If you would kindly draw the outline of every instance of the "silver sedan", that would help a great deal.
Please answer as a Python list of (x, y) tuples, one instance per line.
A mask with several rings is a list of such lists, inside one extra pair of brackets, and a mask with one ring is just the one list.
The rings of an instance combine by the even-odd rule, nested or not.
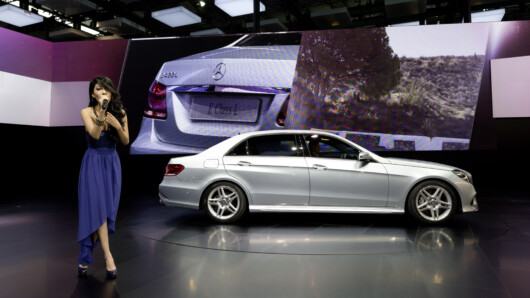
[(209, 217), (218, 223), (230, 223), (239, 219), (247, 212), (310, 212), (355, 213), (406, 213), (422, 223), (444, 223), (456, 213), (478, 211), (478, 206), (471, 174), (461, 169), (446, 165), (428, 162), (381, 157), (350, 141), (331, 133), (307, 130), (274, 130), (247, 133), (232, 137), (196, 155), (172, 158), (166, 168), (166, 173), (159, 187), (160, 200), (164, 205), (195, 209), (204, 209)]

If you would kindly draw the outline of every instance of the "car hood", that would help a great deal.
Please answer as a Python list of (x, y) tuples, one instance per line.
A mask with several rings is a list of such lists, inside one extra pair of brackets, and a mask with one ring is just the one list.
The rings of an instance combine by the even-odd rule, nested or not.
[(428, 168), (432, 169), (443, 170), (451, 171), (456, 168), (454, 167), (443, 164), (425, 161), (418, 160), (414, 160), (395, 158), (386, 158), (391, 164), (403, 166), (417, 167), (424, 168)]
[[(228, 47), (198, 54), (167, 62), (162, 67), (157, 76), (156, 80), (167, 86), (215, 85), (220, 86), (241, 86), (287, 88), (291, 88), (294, 76), (299, 46), (262, 46), (260, 47)], [(223, 75), (213, 75), (220, 69)]]

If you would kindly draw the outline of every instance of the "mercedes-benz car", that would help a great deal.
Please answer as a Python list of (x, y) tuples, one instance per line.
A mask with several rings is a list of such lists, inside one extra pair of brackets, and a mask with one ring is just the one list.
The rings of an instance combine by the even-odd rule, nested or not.
[(219, 223), (232, 223), (248, 212), (310, 212), (408, 214), (422, 223), (442, 223), (447, 221), (456, 213), (478, 211), (478, 204), (471, 174), (464, 170), (446, 165), (421, 161), (381, 157), (354, 143), (337, 135), (328, 132), (307, 130), (273, 130), (247, 133), (234, 136), (196, 155), (172, 158), (167, 165), (164, 178), (159, 186), (160, 201), (163, 205), (195, 209), (203, 209), (210, 218)]
[(197, 153), (230, 137), (242, 133), (260, 130), (280, 129), (284, 127), (288, 101), (294, 75), (301, 37), (301, 33), (285, 33), (283, 34), (267, 34), (245, 35), (233, 43), (225, 47), (164, 63), (150, 88), (139, 134), (131, 146), (131, 154), (184, 154)]

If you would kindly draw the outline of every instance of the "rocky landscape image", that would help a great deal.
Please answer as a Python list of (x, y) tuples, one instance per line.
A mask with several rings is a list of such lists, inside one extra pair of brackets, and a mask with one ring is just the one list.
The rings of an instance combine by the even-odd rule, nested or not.
[[(391, 48), (384, 28), (365, 28), (360, 30), (341, 30), (313, 32), (304, 32), (300, 49), (287, 116), (286, 126), (292, 128), (317, 129), (416, 136), (470, 139), (484, 62), (484, 55), (420, 57), (398, 57)], [(378, 143), (378, 137), (357, 137), (357, 141)]]

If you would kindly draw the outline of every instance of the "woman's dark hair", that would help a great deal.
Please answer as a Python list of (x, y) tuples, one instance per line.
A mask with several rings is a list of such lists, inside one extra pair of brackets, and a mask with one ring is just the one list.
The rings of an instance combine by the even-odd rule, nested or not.
[[(121, 100), (121, 97), (118, 92), (117, 92), (111, 79), (105, 76), (97, 76), (91, 80), (89, 87), (89, 97), (90, 99), (88, 107), (93, 107), (98, 105), (98, 101), (92, 96), (96, 84), (100, 85), (103, 88), (107, 91), (111, 93), (111, 99), (108, 106), (107, 111), (113, 115), (120, 123), (123, 127), (124, 123), (121, 121), (125, 116), (125, 109)], [(110, 127), (112, 133), (116, 138), (117, 134), (113, 127)]]

